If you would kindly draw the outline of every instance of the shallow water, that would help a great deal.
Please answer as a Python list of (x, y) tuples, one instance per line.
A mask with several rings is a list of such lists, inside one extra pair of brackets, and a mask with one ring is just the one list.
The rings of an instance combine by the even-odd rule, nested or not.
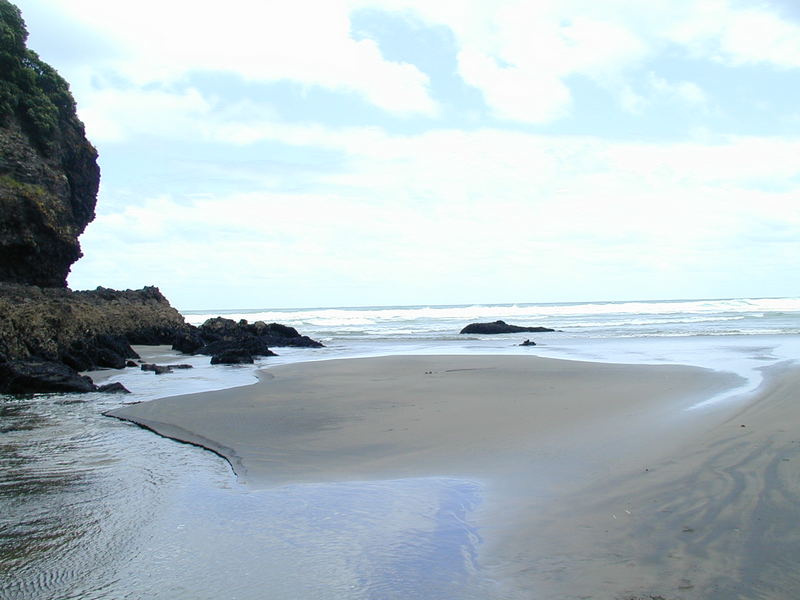
[[(195, 368), (161, 377), (131, 369), (111, 375), (136, 392), (129, 396), (94, 394), (75, 396), (0, 397), (0, 600), (151, 598), (330, 599), (454, 598), (472, 600), (502, 597), (485, 578), (478, 559), (482, 543), (476, 515), (487, 492), (480, 481), (434, 478), (294, 486), (256, 491), (238, 483), (228, 464), (217, 456), (101, 415), (120, 403), (255, 382), (251, 367), (210, 367), (207, 357), (180, 357), (163, 349), (156, 362), (174, 361), (195, 363)], [(490, 336), (437, 341), (405, 340), (332, 342), (325, 350), (280, 349), (280, 357), (261, 360), (261, 366), (306, 360), (403, 353), (456, 354), (462, 353), (523, 354), (628, 363), (682, 363), (734, 371), (748, 379), (740, 393), (760, 383), (760, 369), (800, 355), (800, 345), (794, 336), (736, 336), (624, 339), (579, 339), (567, 334), (541, 337), (541, 346), (518, 348), (518, 336)]]
[(476, 561), (480, 537), (469, 517), (483, 496), (479, 482), (439, 478), (292, 486), (255, 491), (238, 483), (227, 464), (217, 456), (194, 447), (170, 441), (100, 414), (117, 404), (119, 398), (93, 394), (78, 402), (71, 396), (42, 396), (20, 399), (0, 397), (2, 436), (0, 446), (0, 598), (10, 599), (237, 598), (241, 599), (479, 598), (488, 597)]

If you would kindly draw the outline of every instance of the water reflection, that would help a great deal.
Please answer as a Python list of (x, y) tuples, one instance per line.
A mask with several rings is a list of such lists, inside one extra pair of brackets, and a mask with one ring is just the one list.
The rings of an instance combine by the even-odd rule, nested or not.
[[(431, 479), (418, 480), (290, 486), (273, 490), (247, 491), (190, 483), (151, 527), (169, 531), (153, 553), (129, 564), (124, 588), (145, 597), (166, 598), (224, 597), (285, 599), (480, 598), (477, 571), (474, 563), (477, 535), (464, 518), (479, 499), (479, 488), (470, 482)], [(142, 572), (152, 573), (148, 580), (135, 575)], [(173, 583), (166, 590), (163, 582)]]
[(481, 500), (481, 486), (474, 481), (438, 478), (290, 486), (257, 492), (237, 483), (226, 462), (207, 452), (171, 441), (101, 415), (121, 399), (92, 393), (73, 404), (68, 396), (0, 397), (0, 599), (9, 599), (225, 598), (287, 600), (301, 598), (329, 599), (456, 598), (469, 600), (488, 597), (476, 565), (479, 535), (470, 522), (470, 513)]

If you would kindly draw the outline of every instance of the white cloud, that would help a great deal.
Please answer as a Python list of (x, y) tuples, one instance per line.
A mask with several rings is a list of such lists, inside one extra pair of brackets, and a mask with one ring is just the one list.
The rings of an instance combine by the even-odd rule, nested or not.
[[(315, 176), (324, 180), (323, 192), (279, 192), (265, 184), (248, 192), (191, 199), (160, 196), (116, 214), (101, 214), (82, 239), (88, 259), (77, 264), (72, 283), (80, 287), (87, 272), (101, 273), (99, 263), (111, 256), (151, 275), (150, 279), (186, 290), (203, 282), (220, 282), (234, 293), (267, 272), (274, 290), (296, 286), (297, 294), (313, 294), (313, 283), (337, 279), (368, 288), (372, 284), (385, 291), (387, 276), (394, 287), (415, 290), (462, 289), (478, 269), (501, 288), (521, 274), (538, 285), (560, 286), (565, 273), (576, 273), (590, 286), (602, 285), (598, 273), (651, 277), (668, 272), (678, 281), (699, 268), (730, 270), (747, 257), (753, 222), (763, 238), (780, 231), (774, 242), (774, 268), (789, 267), (791, 240), (800, 237), (800, 207), (796, 201), (800, 168), (794, 158), (800, 151), (800, 141), (733, 137), (721, 143), (660, 144), (605, 142), (588, 138), (541, 136), (490, 129), (474, 131), (439, 130), (411, 136), (392, 136), (373, 129), (331, 129), (282, 125), (258, 130), (278, 141), (311, 143), (347, 153), (346, 167), (335, 173)], [(769, 191), (760, 184), (786, 181), (784, 192)], [(304, 305), (299, 296), (278, 303)], [(115, 284), (110, 270), (105, 285)]]
[[(539, 0), (535, 2), (513, 1), (498, 3), (476, 2), (431, 2), (420, 0), (363, 0), (367, 3), (395, 10), (411, 6), (425, 21), (449, 25), (461, 50), (458, 56), (459, 72), (466, 82), (481, 90), (488, 105), (497, 116), (522, 122), (541, 123), (556, 120), (569, 112), (573, 100), (567, 84), (569, 76), (580, 75), (593, 79), (604, 87), (617, 91), (625, 108), (634, 114), (642, 109), (642, 98), (633, 92), (627, 76), (669, 46), (679, 47), (701, 59), (719, 61), (734, 65), (760, 63), (782, 68), (800, 68), (800, 25), (783, 19), (772, 9), (763, 5), (751, 7), (732, 0), (712, 0), (705, 2), (686, 0), (654, 0), (644, 3), (614, 1), (589, 3), (579, 0)], [(699, 105), (705, 101), (705, 93), (696, 83), (686, 81), (673, 84), (672, 96)]]
[[(455, 0), (381, 0), (270, 2), (233, 0), (225, 5), (205, 1), (49, 0), (64, 12), (115, 42), (114, 51), (78, 68), (86, 53), (71, 62), (81, 112), (93, 140), (108, 143), (114, 165), (125, 164), (125, 140), (142, 133), (164, 145), (163, 157), (180, 158), (187, 141), (216, 142), (202, 145), (203, 167), (239, 187), (237, 193), (219, 193), (201, 177), (195, 184), (206, 196), (179, 196), (166, 178), (163, 193), (122, 197), (113, 174), (105, 173), (98, 218), (82, 239), (87, 257), (76, 265), (71, 282), (79, 287), (161, 284), (170, 297), (181, 298), (179, 291), (220, 284), (235, 294), (245, 286), (266, 285), (284, 295), (263, 303), (293, 305), (336, 301), (319, 295), (319, 285), (385, 289), (384, 298), (359, 297), (359, 302), (471, 301), (491, 286), (498, 300), (543, 299), (542, 292), (602, 297), (608, 280), (637, 279), (626, 287), (629, 298), (649, 282), (665, 290), (702, 269), (752, 276), (761, 264), (777, 271), (793, 269), (800, 229), (798, 139), (723, 136), (699, 127), (696, 141), (680, 143), (619, 142), (580, 136), (536, 135), (510, 130), (514, 123), (551, 123), (592, 101), (573, 98), (572, 80), (586, 78), (620, 97), (626, 109), (641, 114), (657, 98), (705, 111), (711, 89), (693, 73), (665, 76), (649, 59), (690, 53), (700, 61), (799, 67), (796, 24), (782, 21), (762, 5), (744, 6), (732, 0), (653, 0), (649, 2), (558, 0), (487, 2)], [(437, 115), (427, 76), (415, 66), (385, 59), (376, 40), (351, 38), (349, 11), (362, 6), (413, 11), (426, 22), (450, 27), (457, 56), (439, 57), (481, 93), (492, 115), (506, 120), (503, 130), (476, 125), (474, 130), (432, 129), (408, 135), (391, 134), (377, 126), (328, 127), (324, 111), (291, 112), (263, 97), (223, 103), (189, 74), (212, 71), (260, 82), (286, 81), (356, 94), (391, 113)], [(280, 144), (291, 145), (289, 161), (302, 166), (287, 174), (264, 168)], [(388, 297), (396, 290), (462, 290), (457, 297)], [(319, 169), (313, 156), (336, 156)], [(749, 248), (755, 230), (761, 249)], [(676, 287), (666, 295), (694, 294)], [(767, 242), (774, 256), (762, 261)], [(182, 179), (180, 190), (192, 185), (191, 177)], [(281, 113), (306, 122), (280, 120)]]
[(86, 126), (88, 137), (95, 142), (118, 142), (126, 140), (133, 134), (158, 136), (163, 139), (185, 139), (197, 136), (197, 123), (202, 123), (208, 116), (212, 108), (210, 102), (194, 89), (181, 92), (170, 92), (155, 90), (122, 90), (111, 88), (104, 88), (86, 96), (86, 102), (79, 107), (79, 115)]
[(620, 93), (620, 102), (624, 109), (634, 114), (643, 114), (646, 107), (660, 100), (675, 101), (695, 109), (707, 109), (709, 101), (707, 94), (700, 86), (691, 81), (670, 81), (649, 71), (645, 80), (643, 93), (636, 92), (629, 86), (624, 87)]
[(702, 88), (694, 82), (686, 81), (681, 81), (674, 85), (674, 93), (679, 98), (690, 104), (697, 105), (705, 105), (708, 101), (708, 97)]
[(318, 2), (311, 0), (275, 3), (250, 0), (231, 0), (224, 5), (208, 1), (116, 0), (59, 0), (61, 10), (115, 40), (119, 51), (105, 60), (105, 66), (140, 86), (155, 83), (175, 82), (195, 71), (234, 73), (248, 80), (265, 82), (288, 81), (358, 94), (382, 109), (399, 114), (436, 114), (437, 106), (429, 94), (427, 76), (411, 64), (386, 61), (373, 40), (355, 40), (350, 36), (349, 7), (347, 2)]
[(522, 122), (535, 123), (548, 122), (566, 114), (571, 98), (569, 90), (559, 78), (532, 70), (522, 69), (517, 66), (500, 66), (497, 60), (488, 55), (472, 51), (461, 51), (458, 56), (460, 74), (466, 82), (481, 89), (487, 103), (498, 117)]
[(486, 14), (479, 14), (480, 19), (459, 18), (427, 5), (418, 7), (430, 19), (442, 19), (453, 28), (461, 47), (458, 57), (459, 71), (464, 80), (482, 91), (487, 103), (497, 116), (524, 122), (537, 123), (553, 121), (568, 113), (573, 99), (565, 81), (570, 75), (579, 74), (602, 79), (612, 75), (641, 59), (646, 50), (645, 44), (629, 28), (602, 15), (588, 15), (556, 2), (511, 2), (496, 5), (497, 9)]
[[(669, 48), (681, 48), (699, 58), (734, 64), (767, 64), (783, 68), (800, 68), (800, 25), (784, 19), (767, 5), (747, 6), (731, 0), (712, 0), (700, 3), (687, 0), (655, 0), (645, 3), (614, 1), (589, 3), (581, 0), (552, 0), (491, 2), (442, 0), (434, 3), (426, 0), (302, 0), (284, 3), (232, 0), (223, 7), (208, 0), (139, 1), (53, 0), (61, 11), (116, 42), (117, 47), (98, 63), (139, 85), (180, 81), (189, 73), (203, 71), (234, 73), (250, 81), (288, 81), (358, 94), (371, 103), (391, 113), (436, 116), (440, 106), (431, 98), (429, 77), (413, 65), (385, 60), (375, 40), (350, 37), (350, 11), (365, 6), (391, 11), (413, 11), (424, 21), (449, 27), (457, 44), (457, 71), (464, 81), (480, 90), (494, 116), (524, 123), (549, 123), (568, 115), (575, 105), (568, 79), (580, 74), (617, 93), (625, 109), (635, 113), (642, 111), (641, 91), (635, 92), (630, 78), (650, 58)], [(695, 82), (674, 83), (673, 96), (700, 105), (705, 93)], [(91, 102), (90, 90), (81, 90), (81, 103)]]
[(696, 55), (732, 64), (766, 64), (781, 68), (800, 68), (800, 25), (784, 19), (766, 4), (751, 6), (744, 3), (719, 1), (704, 3), (695, 3), (684, 20), (674, 19), (667, 33), (668, 38), (691, 49)]

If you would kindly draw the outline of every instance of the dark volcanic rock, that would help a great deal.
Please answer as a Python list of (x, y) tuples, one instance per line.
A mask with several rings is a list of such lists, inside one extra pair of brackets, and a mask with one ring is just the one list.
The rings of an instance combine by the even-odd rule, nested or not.
[(102, 385), (97, 388), (97, 391), (107, 393), (131, 393), (125, 386), (118, 382), (108, 384)]
[[(283, 347), (287, 346), (302, 347), (325, 347), (321, 343), (298, 333), (296, 329), (288, 326), (275, 323), (267, 324), (261, 321), (250, 324), (244, 319), (237, 322), (231, 319), (217, 317), (208, 320), (195, 330), (208, 344), (215, 341), (248, 338), (259, 338), (264, 343), (269, 346)], [(198, 350), (199, 353), (208, 354), (203, 350)]]
[(2, 33), (0, 37), (0, 281), (63, 288), (71, 266), (81, 255), (78, 237), (93, 219), (100, 176), (96, 150), (86, 138), (83, 124), (77, 117), (74, 102), (67, 83), (48, 65), (42, 62), (35, 53), (26, 48), (27, 32), (18, 9), (5, 0), (0, 0), (0, 22)]
[(83, 392), (89, 392), (97, 389), (89, 377), (83, 376), (63, 363), (32, 358), (24, 361), (7, 361), (0, 363), (0, 393), (14, 394), (35, 393)]
[(199, 333), (207, 340), (216, 340), (225, 337), (237, 335), (243, 331), (248, 321), (239, 321), (238, 323), (234, 320), (221, 317), (207, 319), (198, 329)]
[(182, 316), (172, 307), (156, 287), (147, 287), (141, 290), (116, 291), (102, 288), (92, 291), (75, 292), (61, 288), (41, 288), (0, 283), (0, 353), (13, 360), (24, 360), (32, 356), (72, 364), (75, 369), (86, 370), (99, 366), (120, 365), (114, 353), (124, 359), (138, 357), (129, 344), (146, 337), (155, 343), (169, 344), (178, 333), (187, 329)]
[[(121, 369), (127, 365), (126, 359), (139, 357), (130, 345), (131, 340), (150, 339), (162, 344), (171, 342), (178, 333), (187, 329), (184, 319), (155, 288), (119, 291), (100, 288), (94, 291), (75, 292), (62, 288), (42, 288), (0, 283), (0, 353), (10, 361), (41, 361), (61, 365), (69, 371), (61, 373), (66, 381), (70, 379), (64, 374), (104, 367)], [(79, 383), (53, 384), (48, 370), (43, 377), (27, 379), (28, 391), (61, 391), (65, 384), (72, 391), (91, 391), (94, 387), (83, 386)], [(7, 370), (0, 372), (0, 389), (8, 388), (12, 377), (18, 377)]]
[(460, 332), (462, 334), (496, 334), (526, 332), (552, 332), (556, 330), (543, 327), (526, 327), (511, 325), (499, 320), (491, 323), (473, 323), (463, 328)]
[(145, 363), (141, 365), (141, 371), (151, 371), (158, 375), (162, 374), (171, 373), (172, 371), (171, 366), (153, 364), (149, 363)]
[(264, 340), (261, 338), (253, 336), (254, 337), (243, 337), (228, 339), (224, 339), (209, 343), (201, 348), (197, 353), (208, 355), (218, 355), (227, 352), (235, 351), (242, 352), (255, 356), (275, 356), (276, 354), (270, 350)]
[(325, 347), (322, 343), (300, 334), (295, 328), (276, 323), (265, 324), (262, 320), (248, 326), (254, 333), (265, 340), (270, 346), (281, 347), (311, 347), (316, 348)]
[(190, 326), (176, 335), (171, 348), (185, 353), (210, 355), (218, 357), (232, 353), (236, 355), (263, 356), (273, 356), (276, 354), (270, 350), (270, 346), (323, 347), (321, 343), (300, 334), (294, 328), (275, 323), (267, 324), (261, 321), (251, 324), (246, 320), (236, 321), (221, 317), (206, 320), (200, 327)]
[(98, 335), (86, 340), (79, 339), (73, 342), (67, 350), (61, 353), (60, 360), (71, 367), (79, 371), (86, 371), (97, 367), (106, 368), (121, 369), (128, 365), (125, 359), (139, 358), (138, 354), (133, 350), (125, 337), (120, 335)]
[(195, 354), (202, 347), (206, 344), (206, 342), (196, 327), (190, 325), (189, 328), (184, 331), (178, 332), (173, 339), (172, 344), (172, 349), (176, 350), (185, 354)]
[(212, 356), (211, 360), (211, 364), (250, 364), (254, 363), (254, 357), (247, 352), (242, 350), (229, 350)]

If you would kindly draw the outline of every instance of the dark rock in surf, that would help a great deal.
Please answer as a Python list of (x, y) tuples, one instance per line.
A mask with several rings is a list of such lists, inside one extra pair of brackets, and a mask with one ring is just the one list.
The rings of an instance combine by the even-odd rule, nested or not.
[(211, 364), (250, 364), (254, 363), (254, 357), (247, 352), (242, 350), (230, 350), (214, 355), (211, 359)]
[(556, 330), (544, 327), (528, 327), (512, 325), (508, 324), (501, 320), (489, 323), (473, 323), (463, 328), (459, 334), (497, 334), (527, 332), (552, 332)]
[(175, 336), (172, 342), (172, 349), (176, 350), (185, 354), (194, 354), (207, 343), (196, 327), (190, 325), (186, 330), (178, 332)]
[(97, 390), (98, 392), (109, 393), (122, 393), (124, 394), (131, 393), (125, 386), (118, 382), (107, 384), (99, 386)]
[[(252, 324), (243, 319), (237, 322), (231, 319), (217, 317), (208, 320), (199, 327), (191, 329), (188, 334), (192, 342), (198, 338), (204, 340), (204, 346), (217, 341), (230, 341), (257, 338), (266, 346), (285, 347), (325, 347), (321, 343), (299, 333), (295, 328), (276, 323), (267, 324), (262, 321), (258, 321)], [(193, 352), (204, 354), (212, 354), (206, 348), (201, 346)]]
[(141, 365), (141, 371), (149, 371), (153, 372), (158, 375), (162, 374), (171, 373), (172, 371), (171, 366), (153, 364), (151, 363), (145, 363)]
[(251, 358), (261, 356), (275, 356), (274, 352), (270, 350), (270, 346), (323, 347), (321, 343), (300, 334), (295, 328), (275, 323), (267, 324), (261, 321), (251, 324), (245, 319), (237, 321), (221, 317), (216, 317), (207, 320), (199, 327), (190, 326), (185, 330), (178, 333), (174, 338), (172, 348), (185, 353), (210, 355), (214, 357), (243, 356), (247, 355)]
[(267, 324), (262, 321), (258, 321), (249, 326), (245, 320), (243, 326), (245, 330), (251, 332), (255, 335), (264, 339), (271, 346), (282, 347), (286, 346), (297, 347), (325, 347), (322, 343), (300, 334), (295, 328), (277, 323), (273, 323)]
[(265, 341), (261, 338), (253, 336), (254, 337), (243, 337), (231, 339), (224, 339), (209, 343), (201, 348), (198, 353), (212, 356), (221, 354), (227, 352), (235, 352), (246, 353), (253, 356), (277, 356), (274, 352), (270, 350)]
[(520, 346), (536, 346), (536, 343), (528, 339), (521, 343)]

